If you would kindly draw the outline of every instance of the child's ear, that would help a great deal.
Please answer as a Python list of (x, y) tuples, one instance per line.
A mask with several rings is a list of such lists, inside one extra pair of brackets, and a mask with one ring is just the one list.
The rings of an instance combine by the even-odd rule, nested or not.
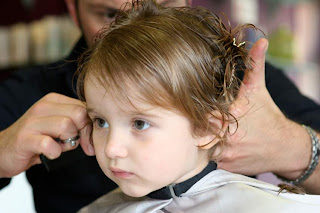
[(220, 141), (226, 133), (228, 126), (228, 120), (225, 114), (223, 118), (223, 116), (220, 112), (216, 111), (214, 111), (209, 114), (208, 113), (209, 128), (207, 132), (201, 137), (199, 139), (198, 143), (198, 147), (201, 149), (210, 149)]
[(86, 155), (90, 156), (94, 156), (95, 154), (95, 153), (92, 141), (92, 126), (89, 124), (87, 124), (81, 131), (80, 129), (80, 133), (81, 137), (80, 140), (80, 144), (82, 148)]

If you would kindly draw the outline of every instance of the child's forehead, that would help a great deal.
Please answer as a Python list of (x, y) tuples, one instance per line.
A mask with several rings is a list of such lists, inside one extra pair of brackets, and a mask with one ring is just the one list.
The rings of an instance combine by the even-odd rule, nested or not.
[(171, 101), (172, 95), (168, 90), (171, 86), (163, 80), (159, 80), (159, 76), (156, 72), (154, 75), (150, 74), (150, 71), (144, 71), (149, 68), (141, 67), (137, 68), (134, 71), (122, 68), (116, 69), (109, 69), (105, 67), (98, 68), (94, 67), (87, 72), (85, 79), (85, 86), (89, 83), (96, 87), (99, 87), (100, 91), (102, 89), (107, 92), (111, 95), (115, 96), (120, 99), (125, 101), (136, 100), (135, 102), (148, 103), (152, 105), (172, 105)]
[[(107, 86), (102, 82), (104, 81), (98, 80), (97, 76), (88, 75), (85, 82), (85, 87), (88, 92), (90, 90), (95, 92), (97, 95), (92, 97), (88, 97), (85, 99), (93, 99), (98, 98), (103, 99), (106, 101), (111, 102), (120, 110), (128, 114), (144, 114), (151, 113), (154, 111), (159, 110), (164, 111), (168, 111), (169, 104), (161, 103), (164, 105), (158, 105), (154, 103), (146, 97), (143, 96), (139, 91), (135, 89), (135, 84), (131, 82), (123, 82), (122, 81), (123, 85), (120, 90), (120, 88), (115, 86), (111, 84)], [(176, 112), (177, 110), (169, 106), (170, 111)], [(102, 100), (96, 100), (95, 103), (100, 103), (105, 102)], [(94, 94), (94, 92), (91, 92), (90, 95)]]

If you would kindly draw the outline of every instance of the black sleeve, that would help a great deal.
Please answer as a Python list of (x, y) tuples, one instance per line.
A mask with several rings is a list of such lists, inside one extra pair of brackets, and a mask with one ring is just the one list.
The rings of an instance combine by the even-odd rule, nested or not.
[[(0, 131), (6, 128), (13, 123), (42, 95), (42, 91), (39, 89), (40, 83), (39, 85), (40, 80), (39, 77), (40, 71), (38, 67), (33, 70), (24, 70), (18, 71), (12, 74), (9, 79), (0, 83)], [(0, 178), (0, 189), (1, 189), (9, 184), (12, 178)]]
[(6, 128), (18, 119), (36, 102), (48, 93), (53, 92), (59, 93), (71, 97), (76, 98), (76, 95), (72, 86), (74, 69), (76, 69), (74, 63), (68, 63), (62, 60), (56, 63), (44, 66), (39, 66), (21, 70), (15, 72), (5, 81), (0, 83), (0, 131)]
[(281, 70), (274, 67), (268, 63), (266, 63), (266, 85), (269, 92), (271, 96), (277, 105), (283, 112), (288, 118), (298, 123), (307, 125), (319, 131), (320, 129), (320, 106), (312, 100), (301, 94), (297, 87), (291, 82)]
[(21, 116), (26, 112), (29, 107), (43, 96), (43, 92), (41, 79), (40, 68), (37, 67), (33, 69), (21, 70), (15, 72), (5, 81), (0, 83), (0, 131), (7, 127), (13, 123)]

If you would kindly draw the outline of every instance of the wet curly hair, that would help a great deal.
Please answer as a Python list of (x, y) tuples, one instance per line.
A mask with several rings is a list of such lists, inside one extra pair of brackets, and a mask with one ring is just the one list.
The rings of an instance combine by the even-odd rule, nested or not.
[[(220, 17), (203, 7), (194, 7), (167, 8), (151, 0), (139, 0), (127, 4), (119, 11), (114, 22), (102, 29), (96, 38), (93, 48), (82, 57), (79, 63), (77, 87), (78, 94), (81, 100), (85, 101), (84, 82), (92, 77), (100, 83), (110, 93), (120, 100), (126, 100), (130, 104), (130, 98), (134, 97), (153, 105), (163, 107), (167, 109), (175, 109), (188, 118), (194, 135), (199, 135), (206, 131), (217, 131), (209, 122), (208, 115), (216, 116), (219, 112), (219, 118), (224, 122), (230, 122), (232, 117), (227, 110), (238, 95), (240, 81), (235, 73), (239, 72), (250, 71), (252, 63), (245, 45), (238, 45), (243, 41), (245, 29), (257, 29), (253, 24), (240, 25), (234, 28), (225, 25)], [(221, 142), (226, 139), (223, 135)], [(218, 138), (219, 133), (214, 132)]]

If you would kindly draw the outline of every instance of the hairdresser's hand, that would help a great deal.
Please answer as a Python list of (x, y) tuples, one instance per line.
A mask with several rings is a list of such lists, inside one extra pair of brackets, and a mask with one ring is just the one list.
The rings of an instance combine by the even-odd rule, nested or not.
[[(59, 157), (61, 153), (75, 148), (79, 145), (79, 141), (83, 142), (89, 139), (83, 132), (83, 128), (87, 122), (87, 115), (85, 106), (78, 100), (67, 97), (59, 94), (51, 93), (44, 97), (36, 103), (18, 120), (8, 128), (0, 132), (0, 177), (11, 177), (20, 173), (26, 170), (32, 166), (41, 163), (39, 156), (42, 153), (50, 159), (55, 159)], [(80, 130), (81, 138), (77, 142), (76, 146), (72, 147), (69, 143), (65, 144), (58, 144), (53, 138), (65, 139), (76, 136)]]
[(228, 139), (227, 146), (222, 155), (222, 159), (218, 164), (219, 167), (232, 172), (248, 175), (255, 175), (266, 172), (273, 172), (288, 178), (293, 179), (299, 177), (306, 168), (309, 162), (311, 146), (309, 137), (305, 130), (299, 125), (287, 119), (273, 101), (266, 88), (265, 83), (265, 53), (269, 42), (265, 39), (260, 39), (253, 47), (249, 53), (255, 62), (252, 71), (246, 73), (240, 91), (239, 97), (229, 111), (238, 119), (238, 130), (235, 123), (230, 125), (231, 135)]

